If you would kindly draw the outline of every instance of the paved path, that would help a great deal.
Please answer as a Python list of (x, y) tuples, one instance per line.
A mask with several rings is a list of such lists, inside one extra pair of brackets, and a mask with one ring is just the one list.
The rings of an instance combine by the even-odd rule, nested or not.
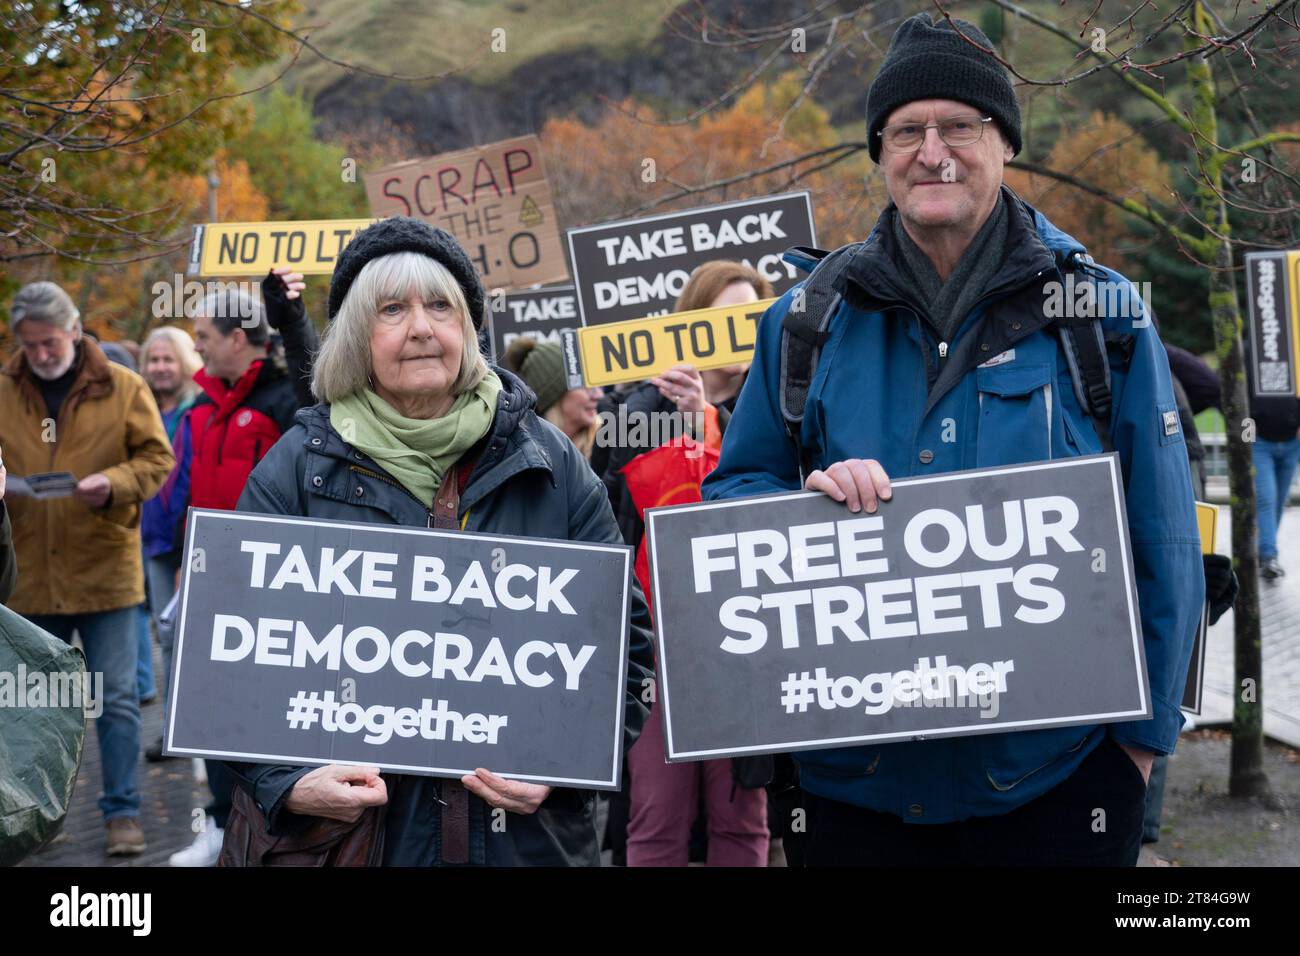
[[(1266, 735), (1295, 747), (1300, 747), (1300, 508), (1293, 506), (1285, 512), (1279, 535), (1280, 560), (1288, 574), (1279, 580), (1260, 582), (1263, 676), (1264, 728)], [(1236, 684), (1233, 663), (1233, 612), (1229, 611), (1210, 629), (1206, 657), (1206, 676), (1202, 714), (1197, 723), (1231, 723), (1233, 691)], [(1219, 540), (1221, 553), (1230, 554), (1231, 526), (1230, 515), (1226, 506), (1220, 506)]]
[[(140, 757), (138, 783), (142, 798), (140, 820), (148, 845), (145, 853), (137, 857), (108, 857), (104, 852), (104, 825), (97, 804), (102, 782), (99, 751), (94, 729), (88, 726), (81, 768), (69, 811), (62, 832), (42, 851), (24, 861), (23, 866), (165, 866), (171, 853), (190, 845), (195, 835), (190, 829), (195, 809), (202, 810), (210, 796), (206, 785), (196, 783), (192, 759), (175, 759), (152, 765)], [(142, 749), (158, 740), (162, 723), (162, 707), (160, 699), (142, 708)], [(161, 675), (162, 668), (159, 648), (155, 645), (155, 675)]]

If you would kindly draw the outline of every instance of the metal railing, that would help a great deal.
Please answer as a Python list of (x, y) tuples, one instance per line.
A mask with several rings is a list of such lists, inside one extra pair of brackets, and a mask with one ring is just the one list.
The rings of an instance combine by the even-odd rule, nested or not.
[[(1217, 489), (1221, 488), (1226, 496), (1228, 470), (1226, 433), (1203, 433), (1199, 436), (1206, 453), (1205, 461), (1207, 482)], [(1298, 469), (1289, 491), (1288, 500), (1294, 502), (1300, 497), (1300, 469)]]

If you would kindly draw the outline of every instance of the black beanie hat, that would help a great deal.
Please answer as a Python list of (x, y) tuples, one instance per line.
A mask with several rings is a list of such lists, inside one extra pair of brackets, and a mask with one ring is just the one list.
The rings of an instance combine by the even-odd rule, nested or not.
[(484, 289), (471, 260), (453, 235), (418, 219), (401, 216), (394, 216), (379, 221), (358, 232), (341, 252), (331, 279), (328, 301), (328, 318), (332, 320), (338, 312), (348, 291), (363, 267), (371, 260), (393, 253), (408, 251), (425, 255), (444, 265), (462, 288), (475, 329), (480, 330), (483, 322)]
[[(880, 69), (869, 90), (867, 100), (868, 149), (872, 160), (878, 164), (882, 145), (878, 133), (894, 110), (910, 102), (925, 99), (950, 99), (969, 104), (995, 120), (1009, 144), (1017, 154), (1022, 148), (1019, 106), (1008, 74), (995, 58), (972, 45), (971, 41), (992, 50), (992, 42), (973, 24), (957, 18), (932, 23), (928, 14), (920, 13), (904, 21), (893, 37)], [(952, 24), (956, 24), (967, 39), (957, 33)]]

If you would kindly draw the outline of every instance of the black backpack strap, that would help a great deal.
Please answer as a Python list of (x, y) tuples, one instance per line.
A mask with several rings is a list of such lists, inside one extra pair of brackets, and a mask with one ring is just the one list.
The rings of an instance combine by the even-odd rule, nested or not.
[(1110, 432), (1111, 396), (1110, 367), (1100, 320), (1087, 318), (1079, 319), (1060, 318), (1056, 324), (1072, 379), (1075, 396), (1081, 407), (1092, 419), (1103, 449), (1108, 452), (1113, 450)]
[(854, 243), (829, 253), (804, 247), (797, 247), (791, 250), (796, 256), (821, 260), (796, 293), (782, 323), (780, 378), (780, 404), (785, 427), (799, 454), (801, 474), (804, 478), (811, 470), (807, 452), (801, 441), (801, 429), (810, 386), (817, 367), (820, 351), (828, 336), (828, 326), (842, 298), (834, 288), (859, 244)]
[[(1110, 430), (1112, 403), (1111, 368), (1107, 352), (1107, 339), (1101, 319), (1067, 315), (1056, 319), (1056, 325), (1071, 376), (1076, 399), (1082, 408), (1091, 418), (1104, 452), (1114, 451)], [(1062, 257), (1059, 263), (1063, 271), (1070, 270), (1076, 273), (1076, 281), (1094, 282), (1095, 273), (1088, 268), (1089, 262), (1083, 256), (1077, 254), (1067, 259)]]

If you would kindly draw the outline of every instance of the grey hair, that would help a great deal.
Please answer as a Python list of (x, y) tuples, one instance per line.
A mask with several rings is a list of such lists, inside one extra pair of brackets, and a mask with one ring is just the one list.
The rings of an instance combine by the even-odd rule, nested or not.
[(415, 252), (403, 251), (380, 256), (366, 263), (354, 280), (326, 332), (313, 368), (312, 391), (318, 400), (331, 403), (360, 392), (367, 387), (372, 373), (370, 335), (381, 305), (390, 300), (404, 301), (413, 293), (417, 293), (426, 301), (440, 297), (451, 303), (461, 317), (463, 339), (460, 371), (450, 390), (455, 396), (477, 387), (489, 371), (478, 346), (477, 332), (462, 288), (445, 266), (430, 257)]
[(242, 328), (250, 345), (265, 346), (270, 338), (270, 329), (260, 300), (244, 291), (238, 281), (208, 283), (211, 290), (203, 298), (200, 303), (189, 311), (189, 317), (206, 316), (222, 336), (228, 336), (236, 328)]
[(79, 330), (80, 313), (67, 292), (54, 282), (39, 281), (22, 286), (15, 295), (10, 306), (10, 328), (15, 331), (24, 321), (35, 321), (53, 326), (64, 331)]

